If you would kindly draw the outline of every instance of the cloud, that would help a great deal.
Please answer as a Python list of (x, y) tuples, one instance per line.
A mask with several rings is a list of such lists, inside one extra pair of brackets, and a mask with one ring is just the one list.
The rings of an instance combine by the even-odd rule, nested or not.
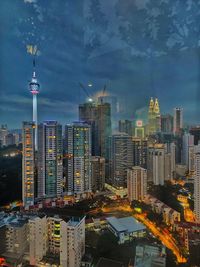
[(36, 0), (24, 0), (24, 3), (36, 3), (38, 1)]

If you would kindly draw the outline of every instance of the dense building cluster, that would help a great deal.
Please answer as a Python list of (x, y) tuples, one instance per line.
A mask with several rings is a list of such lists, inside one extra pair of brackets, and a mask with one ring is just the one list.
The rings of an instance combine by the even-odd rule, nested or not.
[(5, 241), (0, 243), (0, 254), (10, 262), (11, 266), (15, 266), (22, 262), (29, 262), (30, 265), (35, 266), (41, 266), (45, 265), (45, 262), (51, 262), (54, 266), (73, 267), (79, 267), (83, 256), (85, 252), (85, 217), (81, 218), (62, 218), (57, 216), (49, 217), (44, 214), (26, 214), (22, 215), (21, 213), (17, 214), (7, 214), (2, 212), (0, 215), (0, 237)]
[[(68, 124), (64, 127), (56, 121), (45, 121), (37, 125), (37, 119), (35, 98), (37, 94), (33, 93), (33, 121), (23, 123), (22, 135), (23, 139), (23, 202), (25, 207), (32, 205), (39, 200), (66, 196), (74, 196), (78, 199), (85, 198), (97, 191), (102, 191), (105, 187), (105, 183), (118, 188), (127, 188), (129, 200), (142, 200), (147, 192), (149, 185), (164, 185), (166, 181), (172, 181), (176, 176), (176, 169), (178, 164), (184, 165), (186, 169), (194, 180), (195, 188), (194, 196), (196, 217), (200, 220), (200, 194), (199, 181), (198, 142), (200, 138), (198, 127), (192, 127), (189, 131), (183, 124), (183, 109), (175, 107), (173, 116), (169, 114), (161, 114), (158, 98), (150, 99), (148, 115), (146, 123), (139, 119), (134, 123), (129, 120), (119, 120), (118, 129), (113, 129), (112, 124), (111, 103), (103, 97), (99, 97), (96, 102), (91, 99), (87, 102), (79, 105), (79, 116), (78, 121)], [(39, 84), (34, 70), (33, 79), (38, 87), (33, 91), (34, 83), (30, 84), (31, 92), (39, 91)], [(6, 136), (3, 128), (1, 136)]]

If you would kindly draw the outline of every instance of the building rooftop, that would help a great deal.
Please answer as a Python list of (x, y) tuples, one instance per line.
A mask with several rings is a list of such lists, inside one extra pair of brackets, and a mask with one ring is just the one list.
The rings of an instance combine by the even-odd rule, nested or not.
[(110, 259), (102, 258), (100, 258), (96, 266), (97, 267), (125, 267), (122, 262), (115, 261)]
[(143, 224), (139, 222), (135, 219), (132, 217), (117, 218), (115, 217), (110, 217), (108, 218), (107, 219), (108, 223), (118, 232), (126, 232), (130, 233), (138, 231), (145, 230), (146, 228)]

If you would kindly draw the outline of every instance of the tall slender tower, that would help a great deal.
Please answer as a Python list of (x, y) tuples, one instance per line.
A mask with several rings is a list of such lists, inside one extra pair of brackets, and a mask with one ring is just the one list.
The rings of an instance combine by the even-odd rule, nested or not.
[(35, 143), (35, 149), (37, 152), (38, 144), (38, 126), (37, 109), (37, 96), (39, 92), (39, 88), (40, 86), (38, 82), (36, 77), (35, 66), (35, 60), (33, 60), (33, 73), (32, 78), (29, 84), (29, 88), (31, 93), (32, 93), (33, 97), (33, 122), (35, 122)]
[(161, 121), (160, 110), (159, 103), (157, 98), (155, 98), (154, 108), (154, 112), (155, 126), (155, 130), (156, 132), (160, 132), (161, 130)]
[(151, 97), (149, 105), (148, 118), (148, 130), (149, 134), (150, 134), (154, 133), (154, 129), (155, 131), (154, 126), (154, 101), (152, 97)]

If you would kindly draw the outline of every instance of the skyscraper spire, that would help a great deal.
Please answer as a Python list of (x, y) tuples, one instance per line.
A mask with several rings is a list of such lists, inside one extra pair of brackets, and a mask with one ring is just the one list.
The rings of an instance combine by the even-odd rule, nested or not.
[(154, 112), (156, 115), (160, 115), (160, 109), (159, 105), (158, 98), (155, 98), (154, 108)]
[(149, 105), (149, 113), (152, 113), (154, 109), (154, 102), (153, 97), (151, 97)]
[(29, 84), (29, 89), (33, 96), (33, 120), (35, 123), (35, 128), (36, 126), (35, 133), (35, 149), (37, 152), (37, 148), (38, 132), (38, 126), (37, 109), (37, 94), (39, 94), (39, 88), (40, 86), (38, 82), (36, 77), (35, 66), (35, 57), (33, 60), (33, 72), (31, 82)]

